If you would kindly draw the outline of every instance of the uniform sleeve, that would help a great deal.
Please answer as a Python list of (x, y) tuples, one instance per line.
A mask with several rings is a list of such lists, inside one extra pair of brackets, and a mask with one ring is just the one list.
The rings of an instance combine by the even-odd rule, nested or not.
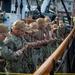
[(11, 39), (9, 38), (7, 38), (4, 42), (4, 43), (8, 48), (9, 49), (14, 50), (15, 52), (16, 48), (15, 45)]
[(2, 56), (5, 60), (6, 59), (12, 60), (17, 59), (16, 48), (14, 47), (15, 45), (10, 38), (7, 38), (4, 42), (5, 45), (3, 47), (1, 51)]
[(15, 51), (13, 51), (10, 49), (7, 48), (9, 47), (4, 46), (1, 51), (1, 55), (4, 59), (9, 60), (17, 60), (18, 57)]
[(33, 42), (37, 40), (32, 36), (29, 36), (29, 42)]

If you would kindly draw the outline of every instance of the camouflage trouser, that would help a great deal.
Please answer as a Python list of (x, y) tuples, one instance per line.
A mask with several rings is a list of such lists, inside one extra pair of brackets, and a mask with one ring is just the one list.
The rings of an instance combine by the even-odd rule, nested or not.
[(11, 60), (7, 61), (6, 68), (7, 73), (8, 72), (15, 73), (30, 73), (29, 66), (28, 68), (27, 58), (23, 55), (24, 56), (20, 55), (18, 59), (19, 60)]
[(50, 44), (51, 48), (51, 53), (53, 53), (59, 46), (61, 42), (58, 38), (57, 40), (53, 40)]
[(62, 40), (58, 39), (57, 41), (58, 43), (58, 47), (62, 42)]
[[(0, 72), (4, 72), (3, 73), (5, 72), (5, 68), (6, 62), (0, 62)], [(6, 74), (2, 74), (0, 75), (4, 75)]]
[(51, 54), (56, 50), (57, 46), (56, 43), (57, 45), (57, 40), (53, 40), (50, 44), (51, 48)]
[(5, 71), (4, 67), (0, 64), (0, 72), (5, 72)]
[(47, 44), (46, 46), (42, 46), (43, 52), (43, 61), (45, 61), (48, 57), (48, 49)]
[(52, 46), (51, 48), (51, 44), (50, 42), (47, 46), (48, 52), (48, 58), (51, 54), (51, 52)]
[(35, 64), (33, 60), (34, 53), (34, 49), (33, 48), (29, 48), (28, 50), (27, 48), (26, 54), (27, 52), (27, 56), (28, 60), (27, 58), (28, 66), (31, 74), (32, 73), (36, 70), (36, 68)]
[(33, 61), (36, 67), (36, 68), (40, 66), (43, 62), (43, 57), (42, 48), (34, 48)]
[[(7, 72), (11, 72), (11, 73), (30, 73), (30, 71), (29, 69), (27, 63), (25, 64), (25, 66), (23, 65), (21, 67), (17, 67), (18, 65), (17, 64), (15, 65), (16, 67), (13, 67), (11, 65), (6, 65), (6, 70)], [(19, 66), (20, 66), (20, 65)]]

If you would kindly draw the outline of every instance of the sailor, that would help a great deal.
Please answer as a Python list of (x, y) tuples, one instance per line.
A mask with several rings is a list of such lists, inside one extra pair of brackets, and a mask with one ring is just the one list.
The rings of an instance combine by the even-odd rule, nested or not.
[[(48, 34), (45, 28), (44, 29), (45, 22), (43, 18), (39, 18), (36, 20), (37, 26), (39, 31), (33, 34), (34, 38), (37, 40), (41, 41), (45, 39), (46, 41), (48, 38)], [(47, 44), (46, 42), (45, 45), (44, 43), (40, 50), (40, 55), (41, 55), (39, 59), (40, 59), (42, 63), (45, 59), (46, 57), (46, 56), (45, 52)], [(43, 56), (43, 57), (42, 58), (42, 56)], [(39, 61), (39, 63), (40, 63), (40, 62)]]
[[(23, 37), (24, 31), (28, 31), (27, 30), (25, 26), (25, 22), (21, 20), (16, 20), (18, 21), (15, 21), (11, 30), (9, 33), (10, 33), (10, 37), (6, 38), (5, 43), (8, 47), (9, 49), (10, 47), (11, 51), (17, 51), (23, 48), (24, 46), (24, 50), (27, 50), (27, 46), (25, 46), (26, 42), (26, 41)], [(15, 61), (16, 60), (9, 60), (7, 65), (6, 66), (7, 71), (9, 72), (22, 73), (30, 73), (30, 72), (27, 61), (28, 61), (26, 52), (24, 51), (22, 52), (24, 53), (19, 56), (21, 57), (17, 57), (19, 58)]]
[(23, 53), (22, 52), (21, 50), (15, 51), (15, 52), (10, 49), (5, 45), (3, 41), (4, 41), (6, 37), (9, 37), (8, 30), (8, 28), (5, 24), (1, 23), (0, 24), (0, 72), (4, 72), (5, 70), (5, 65), (7, 60), (12, 60), (10, 59), (15, 60), (16, 60), (19, 55)]

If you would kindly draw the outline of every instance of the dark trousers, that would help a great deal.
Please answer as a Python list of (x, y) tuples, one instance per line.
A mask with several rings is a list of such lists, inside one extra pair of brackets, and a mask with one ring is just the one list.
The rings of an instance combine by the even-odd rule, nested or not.
[(0, 65), (0, 72), (5, 72), (4, 67)]

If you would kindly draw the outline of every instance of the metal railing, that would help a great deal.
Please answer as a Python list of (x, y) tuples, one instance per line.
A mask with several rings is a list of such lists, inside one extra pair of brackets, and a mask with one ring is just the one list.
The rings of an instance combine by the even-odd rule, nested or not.
[(50, 75), (48, 74), (53, 75), (54, 75), (54, 72), (60, 72), (69, 73), (73, 72), (74, 64), (73, 64), (75, 60), (74, 59), (74, 54), (75, 50), (74, 52), (75, 47), (74, 49), (75, 41), (74, 43), (75, 37), (74, 35), (75, 29), (74, 27), (73, 29), (63, 42), (61, 44), (49, 57), (37, 70), (32, 74), (35, 75)]

